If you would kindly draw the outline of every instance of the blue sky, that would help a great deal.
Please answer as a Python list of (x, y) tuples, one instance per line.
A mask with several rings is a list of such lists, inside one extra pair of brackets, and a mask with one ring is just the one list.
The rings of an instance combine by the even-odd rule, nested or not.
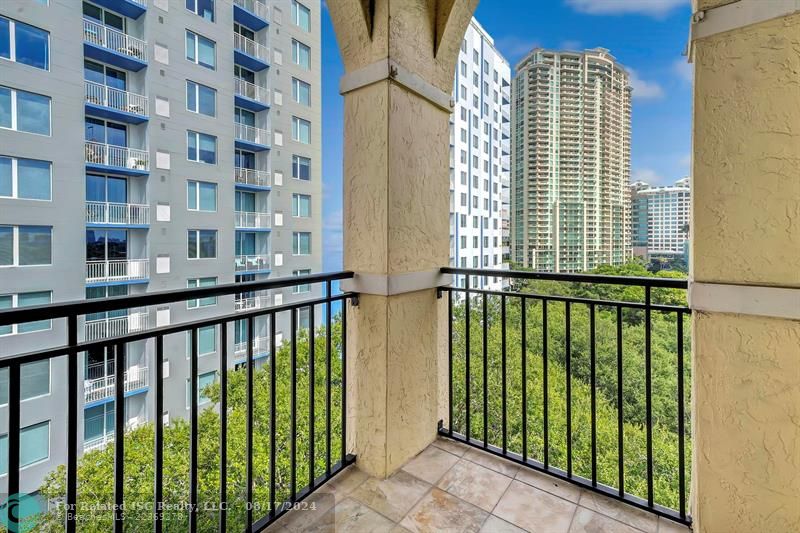
[[(658, 184), (670, 183), (688, 174), (691, 136), (691, 71), (682, 53), (686, 45), (691, 12), (689, 0), (482, 0), (474, 15), (494, 39), (496, 45), (513, 66), (534, 46), (560, 49), (607, 48), (631, 72), (634, 91), (632, 126), (632, 177)], [(338, 82), (344, 71), (329, 16), (324, 9), (322, 33), (323, 122), (322, 148), (324, 271), (342, 269), (342, 168), (343, 100), (338, 91)]]

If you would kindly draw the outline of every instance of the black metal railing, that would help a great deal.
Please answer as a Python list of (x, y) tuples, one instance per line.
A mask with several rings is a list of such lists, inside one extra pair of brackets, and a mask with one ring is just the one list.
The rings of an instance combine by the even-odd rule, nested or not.
[[(188, 496), (181, 529), (197, 532), (199, 515), (198, 490), (203, 465), (199, 464), (198, 436), (201, 410), (198, 399), (198, 332), (209, 325), (219, 329), (218, 402), (218, 496), (214, 526), (223, 532), (234, 526), (228, 522), (227, 509), (237, 501), (246, 507), (245, 523), (236, 525), (248, 531), (262, 530), (356, 459), (348, 453), (346, 441), (346, 312), (334, 316), (333, 307), (357, 302), (355, 293), (334, 293), (334, 282), (354, 277), (351, 271), (153, 293), (105, 299), (60, 303), (0, 311), (0, 326), (41, 320), (66, 321), (67, 340), (65, 345), (0, 358), (0, 370), (8, 368), (8, 463), (7, 492), (12, 495), (20, 492), (20, 366), (45, 359), (66, 358), (66, 457), (63, 502), (47, 502), (61, 508), (66, 531), (73, 533), (88, 516), (82, 516), (78, 474), (80, 452), (79, 431), (79, 355), (90, 350), (107, 350), (114, 357), (115, 390), (113, 474), (113, 531), (128, 530), (125, 500), (126, 482), (134, 473), (126, 470), (126, 427), (124, 379), (126, 346), (135, 341), (153, 342), (155, 355), (152, 410), (153, 429), (152, 490), (147, 492), (153, 523), (146, 528), (157, 531), (176, 529), (165, 522), (163, 469), (165, 465), (163, 410), (165, 389), (163, 361), (166, 337), (190, 331), (188, 412), (189, 426)], [(312, 284), (324, 285), (324, 295), (277, 306), (190, 321), (79, 343), (79, 318), (90, 314), (137, 307), (146, 307), (261, 290)], [(228, 419), (238, 406), (230, 404), (228, 381), (235, 371), (229, 359), (228, 326), (246, 320), (247, 350), (245, 408), (246, 417), (244, 491), (231, 497), (229, 474), (230, 453)], [(289, 387), (288, 414), (284, 412), (283, 384), (276, 377), (286, 360), (279, 360), (280, 347), (276, 346), (276, 318), (289, 314), (290, 332), (288, 342)], [(264, 316), (268, 322), (269, 358), (264, 368), (255, 369), (253, 347), (255, 320)], [(268, 382), (268, 421), (254, 424), (254, 395), (264, 393), (253, 386), (256, 372)], [(298, 314), (307, 309), (309, 325), (316, 325), (315, 308), (324, 308), (319, 328), (306, 328), (303, 368), (298, 368)], [(254, 480), (254, 444), (267, 441), (269, 453), (267, 473)], [(269, 485), (267, 505), (256, 506), (254, 491), (258, 482)], [(277, 442), (280, 416), (289, 418), (289, 437)], [(283, 445), (288, 440), (288, 468), (276, 464), (278, 454), (284, 459)], [(298, 372), (307, 375), (308, 391), (298, 391)], [(308, 422), (308, 428), (302, 428), (303, 450), (298, 450), (298, 424)], [(299, 395), (308, 406), (308, 413), (298, 413)], [(334, 341), (332, 332), (338, 328), (340, 337)], [(308, 477), (297, 479), (301, 467)]]
[(687, 469), (689, 381), (688, 338), (684, 334), (691, 312), (686, 303), (687, 280), (661, 277), (627, 277), (452, 268), (443, 268), (441, 272), (454, 275), (454, 283), (438, 289), (448, 297), (449, 424), (440, 433), (520, 464), (686, 524), (691, 522), (687, 509)]

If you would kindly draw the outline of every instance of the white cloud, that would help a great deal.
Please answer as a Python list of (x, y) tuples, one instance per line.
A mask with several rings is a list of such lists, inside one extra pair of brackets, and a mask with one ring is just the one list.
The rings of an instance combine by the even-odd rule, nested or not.
[(630, 79), (630, 83), (633, 89), (632, 96), (635, 99), (648, 100), (661, 98), (664, 94), (662, 87), (656, 81), (648, 81), (640, 78), (635, 70), (628, 68)]
[(652, 169), (646, 168), (637, 168), (632, 171), (631, 180), (633, 182), (638, 181), (642, 181), (652, 185), (658, 184), (662, 181), (662, 177), (658, 173)]
[(681, 80), (691, 84), (693, 80), (694, 73), (692, 64), (689, 63), (686, 58), (681, 58), (674, 61), (672, 67), (673, 71)]
[(596, 15), (614, 15), (637, 14), (655, 17), (660, 17), (665, 15), (676, 7), (689, 4), (689, 0), (565, 0), (566, 4), (581, 13)]
[(510, 62), (513, 62), (521, 58), (535, 47), (540, 46), (537, 42), (531, 39), (525, 39), (511, 35), (509, 36), (501, 37), (494, 42), (497, 47)]

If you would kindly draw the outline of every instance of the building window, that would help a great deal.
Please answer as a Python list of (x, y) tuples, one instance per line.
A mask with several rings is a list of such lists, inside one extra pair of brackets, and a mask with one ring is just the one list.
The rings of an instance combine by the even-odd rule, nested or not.
[(186, 0), (186, 8), (190, 11), (202, 17), (203, 18), (212, 22), (214, 21), (214, 0)]
[(187, 133), (187, 159), (190, 161), (200, 162), (208, 164), (216, 164), (216, 148), (217, 137), (189, 130)]
[(187, 80), (187, 91), (186, 95), (187, 101), (187, 110), (213, 117), (216, 115), (216, 90), (212, 88)]
[[(310, 292), (311, 288), (311, 284), (298, 284), (293, 287), (292, 292), (294, 294), (299, 294), (306, 293)], [(294, 270), (292, 273), (293, 276), (303, 276), (311, 274), (311, 269), (302, 269), (300, 270)]]
[(294, 78), (292, 80), (293, 98), (295, 102), (308, 106), (310, 106), (310, 84), (298, 79)]
[(295, 25), (296, 25), (305, 31), (310, 31), (310, 9), (297, 1), (293, 0), (291, 5), (292, 11), (292, 19)]
[(50, 136), (50, 97), (0, 86), (0, 127), (18, 131)]
[[(50, 430), (50, 420), (23, 428), (20, 431), (19, 467), (22, 468), (45, 461), (49, 458), (50, 442), (49, 444)], [(8, 472), (8, 438), (6, 434), (0, 437), (0, 475), (6, 475)]]
[(294, 39), (292, 41), (292, 59), (295, 64), (307, 70), (310, 69), (310, 47)]
[(51, 163), (47, 161), (0, 156), (0, 197), (37, 200), (51, 200)]
[(311, 232), (293, 232), (293, 255), (310, 255), (311, 251)]
[[(197, 381), (198, 393), (197, 400), (198, 406), (206, 404), (212, 400), (204, 394), (206, 388), (216, 381), (216, 372), (212, 371), (211, 372), (200, 374)], [(186, 379), (186, 408), (191, 409), (191, 400), (190, 391), (191, 383), (189, 379)]]
[[(198, 348), (197, 350), (198, 356), (210, 355), (216, 351), (216, 326), (212, 325), (198, 328), (197, 330)], [(187, 349), (186, 354), (187, 358), (191, 356), (192, 344), (192, 331), (186, 331), (186, 345)]]
[(305, 144), (310, 144), (310, 131), (311, 123), (307, 120), (296, 117), (292, 117), (292, 140)]
[(19, 63), (45, 70), (49, 70), (49, 32), (27, 24), (0, 16), (0, 57)]
[[(214, 286), (217, 284), (217, 277), (206, 277), (204, 278), (191, 278), (187, 280), (187, 288), (196, 288)], [(216, 305), (217, 301), (216, 297), (212, 296), (199, 299), (187, 300), (187, 308), (192, 309), (196, 308)]]
[[(20, 399), (23, 401), (43, 396), (50, 394), (50, 359), (20, 365)], [(0, 405), (8, 405), (8, 368), (5, 368), (0, 371)]]
[(310, 180), (310, 170), (311, 162), (310, 158), (297, 155), (292, 155), (292, 178), (301, 180), (308, 181)]
[(26, 266), (51, 265), (52, 228), (48, 226), (0, 226), (0, 266)]
[(190, 229), (188, 232), (188, 259), (201, 259), (216, 258), (217, 238), (217, 230), (198, 230)]
[(295, 194), (292, 195), (292, 213), (294, 217), (311, 217), (311, 195)]
[(186, 33), (186, 56), (187, 60), (210, 69), (215, 70), (216, 63), (215, 56), (215, 42), (211, 40), (187, 30)]
[(188, 210), (197, 211), (204, 211), (215, 212), (217, 207), (217, 185), (213, 183), (189, 180), (187, 183), (187, 206)]
[[(0, 295), (0, 310), (26, 307), (31, 306), (49, 304), (52, 300), (52, 291), (38, 291), (25, 293)], [(27, 333), (52, 329), (50, 320), (39, 321), (0, 326), (0, 336)]]

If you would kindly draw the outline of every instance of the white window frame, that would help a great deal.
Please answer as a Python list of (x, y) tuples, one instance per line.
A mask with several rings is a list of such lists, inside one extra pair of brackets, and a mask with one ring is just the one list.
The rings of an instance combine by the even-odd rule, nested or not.
[[(292, 179), (303, 182), (308, 182), (312, 181), (311, 178), (312, 159), (309, 157), (298, 154), (292, 154)], [(300, 166), (299, 159), (303, 159), (308, 161), (308, 171), (309, 177), (306, 179), (294, 176), (295, 166), (295, 157), (299, 158), (298, 159), (297, 168), (298, 172), (297, 173), (299, 177), (299, 173), (300, 174), (299, 170)]]
[[(292, 218), (311, 218), (312, 214), (312, 208), (311, 204), (312, 198), (310, 194), (296, 193), (292, 193)], [(299, 205), (300, 207), (299, 200), (302, 198), (308, 198), (308, 215), (306, 216), (298, 214), (295, 214), (295, 212), (300, 212)], [(296, 206), (299, 209), (295, 209)]]
[[(34, 331), (26, 331), (20, 332), (18, 329), (19, 324), (15, 323), (10, 325), (11, 329), (11, 333), (0, 334), (0, 338), (18, 335), (32, 334), (44, 332), (52, 330), (52, 320), (47, 320), (48, 325), (46, 328), (38, 329)], [(42, 290), (40, 291), (28, 291), (20, 293), (6, 293), (0, 294), (0, 296), (11, 296), (12, 300), (11, 309), (23, 309), (26, 307), (19, 307), (19, 294), (25, 294), (43, 292), (50, 292), (50, 301), (52, 304), (53, 298), (53, 290)], [(41, 322), (37, 320), (36, 322)]]
[[(292, 289), (292, 294), (303, 294), (311, 292), (311, 284), (309, 283), (304, 284), (294, 285)], [(292, 276), (296, 277), (311, 274), (311, 269), (299, 269), (292, 272)]]
[[(52, 394), (52, 367), (51, 358), (42, 360), (47, 362), (48, 366), (48, 392), (43, 394), (38, 395), (25, 398), (22, 395), (22, 391), (20, 387), (20, 403), (25, 402), (49, 396)], [(0, 408), (8, 405), (8, 401), (0, 404)], [(44, 329), (39, 331), (45, 331)], [(0, 335), (1, 338), (4, 335)]]
[[(296, 39), (292, 39), (292, 62), (299, 67), (307, 70), (311, 70), (311, 47), (300, 41)], [(299, 62), (300, 56), (300, 51), (301, 47), (308, 49), (308, 65), (303, 65)]]
[[(312, 232), (302, 231), (298, 232), (292, 232), (292, 256), (308, 256), (312, 255), (312, 248), (313, 244), (312, 241)], [(298, 251), (300, 247), (295, 245), (296, 243), (299, 244), (299, 236), (303, 234), (309, 235), (309, 253), (299, 253), (299, 251), (296, 254), (296, 248)], [(297, 239), (297, 242), (294, 240)]]
[[(204, 304), (200, 302), (205, 298), (198, 298), (186, 301), (187, 309), (198, 309), (200, 308), (216, 306), (218, 300), (216, 296), (213, 297), (213, 303)], [(187, 280), (187, 288), (200, 288), (204, 286), (200, 284), (202, 280), (213, 280), (214, 282), (212, 286), (216, 286), (218, 282), (218, 277), (206, 276), (205, 277), (189, 278)], [(194, 281), (194, 286), (190, 283)]]
[[(0, 224), (1, 227), (12, 227), (12, 256), (13, 262), (9, 265), (0, 265), (0, 269), (6, 268), (19, 267), (26, 268), (48, 266), (52, 266), (52, 254), (53, 232), (53, 226), (43, 226), (28, 224), (23, 225), (25, 226), (38, 227), (43, 227), (50, 228), (50, 242), (51, 246), (50, 251), (50, 263), (45, 264), (23, 265), (19, 264), (19, 225), (14, 225)], [(39, 291), (30, 291), (34, 293)]]
[[(51, 38), (49, 30), (27, 23), (18, 21), (10, 17), (4, 15), (0, 15), (0, 19), (5, 19), (9, 21), (9, 58), (0, 57), (0, 60), (3, 60), (17, 63), (21, 65), (39, 70), (50, 71), (51, 47)], [(16, 25), (18, 22), (37, 29), (47, 34), (47, 65), (44, 69), (23, 63), (18, 63), (16, 59)]]
[[(186, 28), (185, 33), (188, 34), (192, 34), (194, 37), (194, 59), (188, 58), (188, 48), (185, 44), (185, 59), (194, 64), (213, 71), (217, 71), (217, 62), (218, 64), (216, 53), (216, 41)], [(205, 39), (213, 44), (214, 56), (214, 62), (213, 66), (208, 66), (199, 62), (199, 39), (201, 38)], [(186, 42), (186, 34), (183, 40)]]
[[(187, 161), (208, 165), (217, 165), (219, 153), (218, 148), (218, 136), (200, 132), (195, 130), (187, 129), (186, 145)], [(208, 163), (200, 159), (200, 135), (205, 135), (214, 138), (214, 145), (215, 163)], [(189, 144), (188, 139), (190, 134), (195, 135), (196, 147), (196, 151), (197, 159), (193, 160), (188, 158), (188, 146)]]
[(198, 0), (194, 0), (195, 10), (193, 10), (185, 6), (185, 1), (183, 2), (186, 10), (193, 14), (198, 16), (202, 19), (212, 23), (216, 22), (216, 6), (217, 8), (216, 0), (212, 0), (212, 15), (210, 20), (205, 18), (202, 14), (197, 11), (198, 7)]
[[(187, 89), (187, 94), (189, 89), (189, 84), (194, 84), (195, 88), (195, 103), (198, 109), (193, 109), (189, 108), (189, 101), (187, 97), (186, 106), (187, 111), (200, 115), (216, 118), (217, 114), (217, 90), (214, 88), (204, 84), (187, 79), (186, 81)], [(214, 97), (214, 114), (209, 115), (200, 111), (200, 102), (199, 91), (200, 87), (212, 90)]]
[[(219, 248), (218, 236), (219, 232), (215, 229), (204, 229), (188, 228), (187, 231), (187, 258), (189, 261), (202, 260), (213, 260), (218, 258), (219, 253), (218, 246)], [(211, 257), (200, 257), (200, 240), (199, 233), (202, 231), (209, 231), (214, 232), (215, 236), (215, 256)], [(197, 253), (196, 257), (189, 257), (188, 250), (188, 233), (193, 231), (196, 235), (197, 241), (197, 247), (196, 249)]]
[[(200, 386), (200, 377), (213, 373), (215, 376), (213, 382), (217, 382), (218, 378), (218, 373), (215, 371), (208, 371), (198, 375), (198, 379), (197, 384), (198, 388), (197, 395), (197, 406), (199, 407), (211, 403), (211, 399), (206, 399), (205, 401), (201, 401)], [(186, 394), (186, 408), (187, 410), (191, 409), (191, 392), (190, 388), (191, 386), (191, 382), (190, 378), (186, 378), (186, 384), (185, 388)]]
[[(217, 329), (215, 324), (211, 326), (202, 326), (197, 329), (198, 333), (198, 359), (202, 357), (217, 353), (219, 345), (219, 337), (217, 334)], [(212, 351), (208, 352), (201, 352), (199, 348), (199, 344), (200, 330), (208, 328), (213, 328), (214, 334), (214, 347)], [(192, 331), (186, 331), (186, 359), (189, 359), (191, 356), (191, 351)]]
[[(0, 85), (0, 89), (7, 89), (10, 91), (11, 99), (11, 127), (0, 126), (0, 129), (12, 131), (45, 137), (52, 137), (52, 98), (49, 96), (29, 91), (20, 90), (4, 85)], [(17, 93), (21, 92), (47, 98), (48, 102), (48, 133), (46, 134), (26, 131), (18, 129)]]
[[(307, 6), (301, 3), (296, 0), (292, 0), (291, 11), (292, 19), (292, 23), (299, 28), (304, 31), (311, 32), (311, 9)], [(308, 14), (308, 27), (303, 27), (299, 22), (299, 13), (302, 7)]]
[[(50, 460), (52, 451), (51, 440), (52, 435), (51, 426), (51, 420), (50, 419), (28, 425), (28, 426), (20, 428), (20, 433), (27, 429), (46, 424), (47, 426), (47, 456), (42, 459), (26, 465), (20, 465), (19, 469), (22, 470), (44, 463)], [(8, 438), (8, 433), (0, 434), (0, 438)], [(9, 473), (8, 472), (0, 474), (0, 478), (6, 477)]]
[[(292, 116), (292, 141), (302, 144), (312, 144), (311, 121), (297, 116)], [(303, 142), (300, 138), (300, 125), (304, 123), (308, 125), (308, 142)], [(295, 138), (295, 132), (298, 135)], [(295, 123), (298, 125), (295, 127)]]
[[(311, 107), (311, 84), (301, 79), (292, 76), (292, 98), (294, 102), (307, 107)], [(308, 90), (308, 102), (302, 102), (299, 97), (300, 93), (299, 88), (301, 86), (305, 86)]]
[[(11, 196), (4, 196), (0, 193), (0, 198), (14, 199), (23, 200), (43, 202), (52, 202), (53, 191), (52, 188), (52, 161), (24, 158), (0, 154), (0, 158), (7, 158), (11, 160), (11, 185), (12, 187)], [(18, 159), (46, 162), (49, 163), (50, 169), (49, 173), (50, 185), (50, 199), (44, 199), (21, 197), (19, 195)]]
[[(187, 202), (187, 210), (193, 212), (202, 212), (213, 213), (217, 212), (219, 198), (218, 191), (219, 188), (217, 183), (190, 179), (187, 182), (187, 194), (186, 198)], [(215, 210), (200, 209), (200, 183), (206, 184), (210, 184), (214, 186), (215, 196)], [(190, 191), (189, 184), (193, 183), (197, 184), (195, 191), (195, 196), (196, 208), (189, 207), (189, 199)]]

